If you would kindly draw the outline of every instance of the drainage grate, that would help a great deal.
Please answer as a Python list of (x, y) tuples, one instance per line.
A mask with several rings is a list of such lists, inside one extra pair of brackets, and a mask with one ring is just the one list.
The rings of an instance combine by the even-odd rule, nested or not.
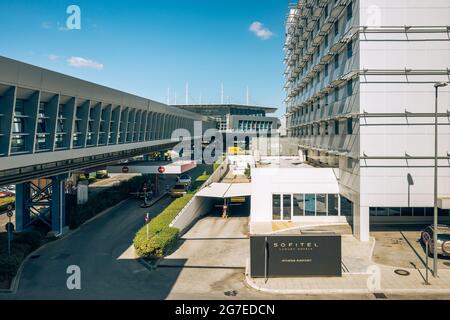
[(375, 293), (373, 294), (376, 299), (387, 299), (387, 296), (383, 293)]
[(234, 297), (238, 295), (238, 291), (234, 290), (230, 290), (232, 291), (225, 291), (224, 294), (226, 296), (230, 296)]
[(402, 276), (409, 276), (410, 274), (410, 272), (406, 270), (400, 269), (398, 269), (393, 272), (396, 274)]

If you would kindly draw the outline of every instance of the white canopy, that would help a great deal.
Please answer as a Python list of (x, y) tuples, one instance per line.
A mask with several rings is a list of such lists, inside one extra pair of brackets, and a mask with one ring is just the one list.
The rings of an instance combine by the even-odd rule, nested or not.
[(233, 184), (229, 183), (213, 183), (209, 186), (204, 188), (197, 193), (196, 196), (204, 197), (221, 198), (227, 198), (247, 196), (251, 195), (251, 183), (237, 183)]

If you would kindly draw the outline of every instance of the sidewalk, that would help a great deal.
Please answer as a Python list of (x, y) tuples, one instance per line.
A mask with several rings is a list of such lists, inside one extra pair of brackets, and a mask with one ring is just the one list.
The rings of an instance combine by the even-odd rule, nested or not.
[[(439, 276), (436, 280), (429, 272), (429, 279), (430, 285), (425, 285), (425, 280), (426, 268), (400, 268), (374, 263), (372, 259), (374, 245), (376, 244), (373, 237), (369, 243), (363, 243), (358, 241), (350, 235), (342, 235), (342, 248), (343, 276), (340, 278), (328, 278), (324, 277), (312, 278), (272, 278), (267, 280), (259, 278), (249, 278), (249, 262), (247, 262), (246, 271), (246, 283), (251, 287), (260, 291), (278, 294), (368, 294), (377, 292), (381, 293), (450, 293), (450, 269), (443, 269), (439, 270)], [(399, 275), (394, 272), (399, 269), (407, 271), (410, 275)]]

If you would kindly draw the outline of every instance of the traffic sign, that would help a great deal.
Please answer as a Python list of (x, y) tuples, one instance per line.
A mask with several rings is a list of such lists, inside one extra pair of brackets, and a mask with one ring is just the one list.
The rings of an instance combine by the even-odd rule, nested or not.
[(150, 221), (150, 213), (146, 213), (145, 219), (145, 223), (148, 224)]
[(124, 173), (128, 173), (129, 171), (129, 167), (125, 166), (122, 168), (122, 172)]
[(164, 173), (166, 169), (164, 168), (166, 167), (161, 166), (158, 168), (158, 172), (162, 174), (163, 173)]
[(11, 204), (7, 206), (7, 211), (12, 211), (13, 210), (13, 206)]
[(7, 217), (10, 218), (13, 216), (13, 211), (9, 211), (11, 210), (7, 211)]
[(10, 222), (8, 222), (5, 226), (5, 230), (8, 232), (13, 232), (14, 230), (14, 224)]

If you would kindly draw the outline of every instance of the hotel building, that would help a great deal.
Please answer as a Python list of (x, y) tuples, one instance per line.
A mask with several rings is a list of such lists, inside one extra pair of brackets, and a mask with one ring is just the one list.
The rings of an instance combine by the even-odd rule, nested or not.
[[(401, 223), (431, 223), (433, 213), (434, 199), (435, 83), (450, 82), (450, 2), (446, 0), (301, 0), (290, 6), (286, 26), (285, 61), (287, 134), (297, 145), (299, 152), (309, 165), (333, 170), (335, 174), (340, 201), (345, 201), (347, 213), (355, 234), (362, 242), (369, 239), (370, 224)], [(438, 88), (438, 175), (439, 223), (450, 222), (450, 91), (448, 87)], [(319, 197), (327, 209), (329, 201), (314, 192), (307, 194), (301, 180), (296, 183), (301, 191), (296, 195), (295, 184), (286, 193), (274, 195), (273, 220), (283, 220), (278, 208), (286, 208), (288, 217), (300, 220), (308, 213), (320, 220), (334, 210), (323, 209), (318, 215)], [(310, 169), (306, 169), (308, 183), (314, 180)], [(314, 202), (309, 211), (304, 209), (308, 202)], [(282, 201), (288, 201), (287, 207)], [(332, 202), (336, 202), (334, 194)]]

